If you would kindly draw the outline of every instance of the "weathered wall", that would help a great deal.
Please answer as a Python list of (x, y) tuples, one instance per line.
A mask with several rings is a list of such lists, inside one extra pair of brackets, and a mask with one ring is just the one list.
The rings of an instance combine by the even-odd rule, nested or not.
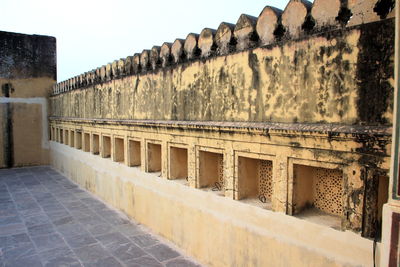
[[(282, 265), (340, 266), (345, 265), (373, 265), (371, 241), (362, 237), (379, 239), (382, 203), (387, 197), (387, 190), (379, 190), (379, 177), (387, 178), (390, 160), (394, 75), (393, 67), (394, 49), (394, 21), (388, 1), (365, 0), (361, 1), (317, 0), (313, 3), (303, 0), (290, 0), (284, 11), (266, 6), (258, 18), (242, 14), (236, 24), (221, 23), (217, 31), (205, 28), (199, 35), (190, 32), (185, 40), (179, 39), (114, 62), (56, 84), (51, 97), (51, 128), (52, 164), (83, 186), (176, 243), (211, 266), (253, 265), (279, 266), (283, 258), (289, 260)], [(181, 180), (174, 177), (177, 161), (174, 148), (184, 149), (186, 164), (180, 171)], [(277, 232), (277, 237), (265, 235), (263, 230)], [(302, 233), (295, 225), (304, 226), (307, 231)], [(266, 162), (262, 174), (259, 162)], [(297, 171), (302, 165), (310, 171)], [(338, 239), (324, 238), (331, 233)], [(131, 141), (136, 141), (136, 149), (129, 145)], [(142, 169), (130, 168), (133, 162)], [(61, 143), (77, 149), (71, 149), (56, 143)]]
[(359, 25), (351, 28), (324, 32), (308, 38), (274, 44), (228, 55), (190, 62), (124, 77), (87, 86), (52, 97), (52, 116), (82, 118), (170, 120), (279, 122), (289, 122), (390, 125), (392, 118), (394, 31), (394, 23), (392, 19), (367, 25)]
[(0, 167), (6, 167), (48, 164), (48, 126), (47, 99), (56, 80), (56, 40), (52, 37), (4, 32), (0, 32), (0, 127)]

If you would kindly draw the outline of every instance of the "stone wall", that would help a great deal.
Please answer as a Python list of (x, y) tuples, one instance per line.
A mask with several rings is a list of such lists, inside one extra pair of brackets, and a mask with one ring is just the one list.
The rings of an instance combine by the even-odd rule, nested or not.
[[(372, 265), (372, 243), (361, 237), (379, 239), (382, 221), (382, 206), (388, 195), (387, 189), (390, 160), (394, 78), (394, 20), (391, 8), (380, 1), (315, 1), (291, 0), (283, 11), (267, 6), (258, 18), (242, 14), (235, 25), (223, 22), (217, 30), (205, 28), (200, 34), (189, 33), (185, 40), (178, 39), (103, 66), (55, 85), (50, 99), (51, 115), (52, 164), (74, 180), (105, 200), (184, 248), (200, 260), (212, 266), (253, 265), (279, 266), (279, 258), (268, 262), (258, 244), (272, 244), (273, 235), (254, 235), (254, 231), (268, 231), (274, 226), (263, 216), (286, 216), (288, 228), (305, 223), (310, 231), (302, 234), (309, 236), (305, 241), (301, 234), (286, 234), (284, 229), (277, 229), (276, 235), (289, 238), (269, 248), (272, 254), (287, 250), (291, 252), (289, 265), (308, 265), (301, 258), (310, 250), (316, 251), (313, 256), (319, 266), (332, 264), (343, 265)], [(241, 230), (211, 231), (203, 216), (222, 212), (223, 216), (212, 222), (217, 229), (233, 228), (232, 218)], [(337, 241), (318, 243), (320, 228), (336, 231)], [(220, 241), (229, 236), (240, 243), (226, 246)], [(213, 233), (206, 239), (191, 233), (194, 229), (200, 233)], [(215, 251), (224, 251), (222, 259), (205, 248), (210, 247)], [(184, 203), (190, 194), (199, 194), (200, 198)], [(245, 248), (245, 240), (254, 245), (251, 252)], [(199, 202), (202, 197), (210, 200), (214, 206)], [(349, 242), (348, 230), (355, 233), (353, 242)], [(242, 213), (242, 220), (235, 217), (239, 206)], [(168, 187), (178, 194), (171, 196)], [(186, 218), (188, 225), (178, 219)], [(346, 251), (356, 251), (352, 256)]]
[(50, 94), (53, 85), (56, 81), (56, 41), (54, 37), (21, 34), (5, 32), (0, 32), (0, 84), (1, 88), (0, 95), (0, 167), (7, 167), (48, 164), (49, 160), (48, 127), (48, 102), (47, 98)]

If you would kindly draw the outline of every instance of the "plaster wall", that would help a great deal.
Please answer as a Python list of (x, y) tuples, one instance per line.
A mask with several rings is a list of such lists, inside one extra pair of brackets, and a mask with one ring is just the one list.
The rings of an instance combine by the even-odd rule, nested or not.
[(48, 102), (47, 98), (50, 94), (53, 85), (56, 81), (56, 41), (53, 37), (12, 33), (0, 31), (0, 129), (0, 168), (9, 167), (49, 164), (49, 150), (48, 141), (49, 137), (48, 118)]

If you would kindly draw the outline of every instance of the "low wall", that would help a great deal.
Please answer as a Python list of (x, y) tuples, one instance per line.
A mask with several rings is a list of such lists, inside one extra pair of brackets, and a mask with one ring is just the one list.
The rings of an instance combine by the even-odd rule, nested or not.
[(176, 182), (163, 179), (154, 174), (142, 172), (139, 168), (133, 168), (54, 142), (50, 142), (51, 152), (51, 164), (72, 180), (96, 195), (111, 205), (170, 240), (203, 263), (209, 266), (310, 266), (310, 262), (314, 266), (372, 266), (373, 242), (351, 232), (342, 232), (280, 213), (270, 211), (247, 205), (240, 202), (188, 187)]

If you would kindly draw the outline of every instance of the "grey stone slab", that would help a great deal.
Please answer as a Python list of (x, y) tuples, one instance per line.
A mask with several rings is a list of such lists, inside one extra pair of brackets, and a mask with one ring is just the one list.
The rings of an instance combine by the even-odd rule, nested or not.
[(92, 216), (94, 217), (98, 216), (91, 211), (89, 210), (85, 212), (83, 211), (70, 211), (70, 213), (76, 220), (80, 221), (81, 220), (85, 220), (88, 216)]
[(77, 257), (83, 262), (94, 262), (98, 260), (98, 259), (102, 259), (107, 258), (111, 256), (102, 246), (98, 244), (93, 244), (95, 245), (89, 245), (82, 247), (78, 249), (74, 249), (74, 251)]
[(67, 256), (74, 256), (74, 254), (70, 248), (64, 243), (65, 244), (64, 246), (60, 246), (56, 248), (52, 248), (48, 250), (45, 250), (39, 253), (40, 258), (45, 262), (58, 257)]
[(73, 249), (83, 247), (88, 245), (92, 245), (97, 243), (97, 240), (89, 234), (80, 234), (82, 235), (71, 236), (73, 237), (67, 236), (65, 236), (65, 238), (67, 242)]
[(12, 198), (11, 197), (7, 192), (7, 194), (3, 193), (0, 193), (0, 205), (4, 203), (13, 202)]
[(182, 258), (175, 258), (177, 259), (173, 259), (165, 263), (166, 267), (201, 267), (201, 266), (189, 260)]
[(142, 235), (146, 234), (139, 226), (134, 224), (128, 223), (129, 224), (117, 225), (115, 227), (117, 230), (118, 231), (129, 237), (132, 237), (138, 235)]
[(181, 255), (176, 251), (164, 244), (158, 244), (151, 247), (145, 249), (146, 253), (147, 252), (156, 258), (160, 262), (175, 258)]
[(81, 224), (77, 223), (68, 223), (58, 226), (57, 225), (57, 229), (64, 237), (68, 237), (71, 238), (78, 235), (88, 235), (90, 234)]
[(77, 217), (77, 219), (80, 223), (86, 227), (87, 225), (87, 227), (96, 225), (108, 223), (102, 219), (98, 216), (94, 215), (88, 215), (90, 216), (81, 217)]
[(110, 225), (111, 224), (105, 223), (101, 223), (103, 224), (91, 225), (87, 225), (85, 226), (88, 231), (94, 236), (104, 235), (113, 232), (115, 232), (115, 228)]
[(68, 209), (73, 208), (85, 206), (86, 205), (77, 199), (75, 197), (73, 200), (64, 204), (63, 203), (64, 207), (66, 207)]
[(153, 235), (147, 234), (143, 234), (145, 235), (140, 235), (132, 236), (131, 239), (134, 243), (143, 248), (149, 247), (154, 245), (160, 242), (159, 241), (159, 240), (152, 236)]
[(39, 207), (34, 207), (36, 208), (33, 208), (25, 210), (19, 211), (19, 214), (22, 216), (29, 216), (41, 213), (44, 211)]
[(72, 216), (66, 216), (68, 217), (58, 218), (52, 221), (55, 226), (59, 226), (64, 225), (69, 223), (73, 223), (76, 222)]
[(58, 211), (56, 212), (63, 211), (68, 211), (64, 208), (65, 207), (60, 204), (62, 203), (55, 203), (57, 204), (53, 204), (43, 205), (41, 206), (44, 211), (48, 213), (51, 212), (53, 212)]
[(8, 201), (6, 202), (0, 203), (0, 209), (11, 210), (16, 208), (15, 203), (12, 201)]
[(33, 244), (31, 243), (27, 243), (14, 248), (8, 249), (3, 250), (3, 258), (5, 262), (7, 262), (15, 260), (20, 258), (27, 257), (34, 255), (37, 253)]
[(85, 262), (83, 263), (85, 267), (116, 267), (123, 266), (120, 262), (113, 257), (107, 257), (109, 258), (98, 259), (92, 262)]
[(33, 237), (37, 236), (50, 234), (55, 233), (55, 231), (54, 226), (50, 223), (46, 223), (44, 224), (36, 225), (28, 227), (28, 231), (29, 235)]
[(111, 252), (111, 254), (121, 261), (125, 263), (133, 259), (141, 257), (148, 254), (145, 251), (138, 246), (132, 243), (122, 244), (115, 243), (111, 245), (106, 248)]
[(17, 223), (22, 223), (22, 221), (20, 217), (18, 216), (8, 216), (6, 217), (0, 217), (0, 226), (5, 225)]
[(33, 267), (41, 267), (43, 266), (41, 261), (38, 255), (33, 255), (26, 257), (22, 257), (14, 259), (11, 259), (7, 261), (5, 261), (5, 266), (8, 267), (28, 267), (26, 266)]
[(28, 216), (29, 217), (24, 217), (24, 219), (23, 219), (26, 226), (29, 227), (37, 225), (46, 224), (50, 223), (50, 218), (43, 212), (36, 214)]
[(130, 221), (124, 218), (117, 216), (119, 217), (109, 216), (111, 217), (106, 217), (103, 219), (113, 225), (118, 225), (129, 224), (130, 222)]
[(66, 246), (66, 244), (63, 239), (61, 235), (57, 233), (53, 233), (55, 234), (44, 235), (33, 237), (32, 236), (32, 241), (33, 241), (36, 247), (39, 252), (47, 250), (54, 248)]
[(32, 194), (38, 203), (44, 203), (52, 201), (54, 201), (55, 197), (49, 192), (42, 192), (40, 193), (32, 193)]
[[(30, 245), (31, 243), (31, 241), (29, 237), (26, 233), (22, 233), (20, 234), (5, 236), (1, 236), (0, 239), (0, 248), (3, 252), (4, 251), (16, 248), (23, 246)], [(1, 252), (0, 254), (1, 256)]]
[(115, 243), (119, 244), (123, 244), (130, 243), (130, 240), (119, 232), (113, 232), (103, 235), (97, 236), (96, 238), (103, 246), (107, 246)]
[[(49, 260), (43, 261), (45, 267), (78, 267), (82, 266), (82, 265), (76, 257), (72, 255), (61, 255), (57, 257)], [(110, 267), (112, 266), (110, 265), (109, 265)]]
[(1, 217), (17, 216), (18, 215), (18, 211), (13, 207), (14, 208), (3, 209), (5, 208), (0, 208), (0, 217)]
[(18, 234), (26, 232), (26, 228), (24, 224), (22, 223), (17, 223), (13, 224), (9, 224), (0, 226), (0, 236), (5, 236)]
[(152, 257), (148, 255), (146, 255), (139, 258), (133, 259), (124, 263), (128, 267), (145, 267), (143, 266), (150, 267), (163, 267), (163, 265), (157, 261), (157, 260)]
[(79, 200), (89, 206), (95, 205), (102, 204), (100, 201), (92, 197), (87, 197), (89, 198), (82, 198)]
[(47, 216), (52, 220), (55, 220), (70, 216), (72, 215), (66, 210), (64, 209), (56, 211), (50, 211), (46, 212)]

